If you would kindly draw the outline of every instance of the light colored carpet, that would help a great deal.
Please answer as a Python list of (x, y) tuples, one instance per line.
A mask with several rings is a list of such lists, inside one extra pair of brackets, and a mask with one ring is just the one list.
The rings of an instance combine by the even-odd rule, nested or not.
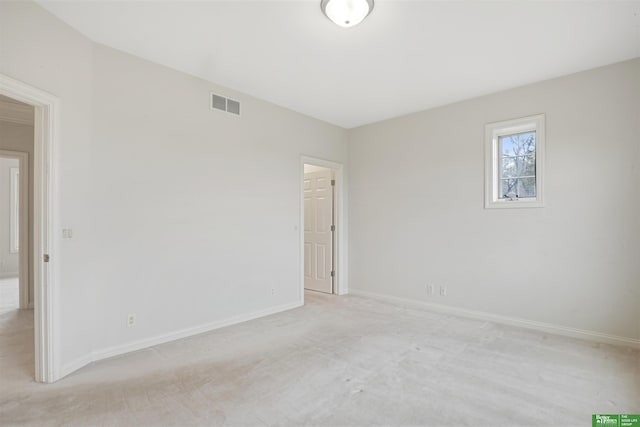
[(632, 349), (592, 343), (478, 321), (400, 307), (364, 298), (307, 293), (304, 307), (93, 364), (52, 385), (33, 384), (32, 311), (3, 313), (0, 319), (0, 425), (123, 425), (127, 426), (250, 425), (292, 426), (305, 425), (340, 426), (400, 425), (460, 426), (588, 426), (593, 413), (640, 413), (640, 352)]

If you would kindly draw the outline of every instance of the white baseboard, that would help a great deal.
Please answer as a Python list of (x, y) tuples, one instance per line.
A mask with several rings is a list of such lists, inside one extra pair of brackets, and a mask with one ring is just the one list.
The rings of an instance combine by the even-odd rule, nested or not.
[(93, 362), (92, 356), (93, 355), (89, 354), (76, 359), (62, 367), (59, 372), (55, 373), (54, 374), (53, 382), (57, 381)]
[(63, 366), (60, 370), (60, 374), (57, 376), (56, 381), (85, 366), (93, 362), (161, 344), (233, 325), (300, 307), (304, 304), (302, 300), (297, 302), (271, 307), (266, 309), (221, 320), (164, 334), (149, 338), (144, 339), (121, 345), (106, 348), (94, 351), (90, 354), (79, 358)]
[(640, 349), (640, 339), (619, 336), (607, 334), (595, 331), (585, 330), (564, 326), (493, 314), (485, 312), (471, 310), (445, 305), (409, 299), (387, 295), (351, 289), (350, 294), (357, 296), (379, 300), (396, 304), (411, 307), (421, 308), (442, 313), (481, 320), (513, 326), (521, 327), (547, 333), (603, 343), (626, 346), (634, 348)]

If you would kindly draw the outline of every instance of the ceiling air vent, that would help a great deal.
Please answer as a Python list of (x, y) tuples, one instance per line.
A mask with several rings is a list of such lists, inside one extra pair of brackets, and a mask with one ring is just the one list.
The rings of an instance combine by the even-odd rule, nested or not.
[(240, 105), (239, 101), (234, 100), (218, 95), (211, 93), (211, 109), (221, 110), (236, 115), (240, 115)]

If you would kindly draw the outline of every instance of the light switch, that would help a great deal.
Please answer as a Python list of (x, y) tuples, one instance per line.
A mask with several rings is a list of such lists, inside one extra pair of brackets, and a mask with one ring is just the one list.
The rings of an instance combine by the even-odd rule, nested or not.
[(73, 232), (71, 228), (63, 228), (62, 231), (62, 238), (65, 239), (71, 239), (73, 236)]

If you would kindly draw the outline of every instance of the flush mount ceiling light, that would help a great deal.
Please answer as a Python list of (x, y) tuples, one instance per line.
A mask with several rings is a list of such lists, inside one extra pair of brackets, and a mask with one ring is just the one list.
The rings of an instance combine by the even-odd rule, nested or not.
[(344, 27), (351, 27), (356, 25), (363, 21), (366, 16), (371, 12), (374, 6), (374, 0), (321, 0), (321, 9), (326, 16), (333, 22), (338, 25)]

